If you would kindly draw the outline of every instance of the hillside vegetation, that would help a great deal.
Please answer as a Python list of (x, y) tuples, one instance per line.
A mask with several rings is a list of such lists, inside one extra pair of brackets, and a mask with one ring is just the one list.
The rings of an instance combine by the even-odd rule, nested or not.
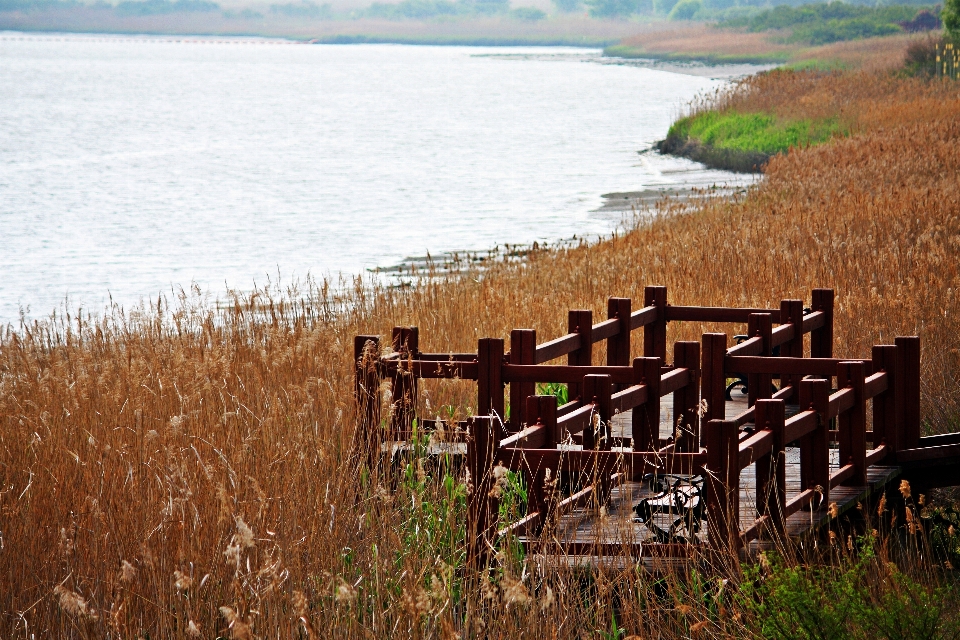
[(717, 26), (729, 28), (744, 27), (750, 32), (783, 32), (779, 37), (785, 42), (795, 42), (815, 45), (894, 34), (907, 30), (927, 30), (939, 27), (938, 9), (934, 7), (920, 7), (903, 5), (867, 6), (836, 1), (827, 3), (801, 5), (797, 7), (783, 5), (772, 8), (750, 17), (740, 17), (719, 22)]

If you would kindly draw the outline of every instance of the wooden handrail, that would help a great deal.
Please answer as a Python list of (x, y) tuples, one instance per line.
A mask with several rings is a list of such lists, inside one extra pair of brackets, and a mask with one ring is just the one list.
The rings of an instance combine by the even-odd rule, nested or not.
[(886, 372), (881, 371), (867, 377), (864, 382), (864, 397), (868, 399), (874, 397), (887, 390), (888, 386), (888, 376)]
[(867, 466), (876, 464), (883, 460), (889, 453), (889, 448), (886, 444), (882, 444), (872, 450), (867, 452), (866, 457), (866, 462)]
[(566, 415), (577, 409), (581, 404), (579, 400), (575, 399), (557, 407), (557, 416), (561, 417)]
[(544, 436), (546, 431), (546, 427), (542, 425), (533, 425), (523, 429), (519, 432), (501, 440), (500, 447), (512, 447), (521, 446), (525, 444), (535, 436), (540, 435), (538, 445), (542, 444)]
[(564, 415), (557, 420), (558, 429), (561, 427), (571, 434), (581, 433), (589, 423), (590, 417), (595, 412), (595, 406), (592, 404), (587, 404)]
[(665, 309), (666, 321), (721, 322), (747, 323), (750, 314), (770, 314), (779, 319), (780, 309), (732, 308), (721, 307), (677, 306), (666, 305)]
[(763, 347), (763, 340), (761, 336), (756, 336), (728, 349), (726, 353), (727, 357), (738, 356), (758, 356), (762, 353)]
[(807, 489), (798, 494), (784, 505), (784, 518), (788, 517), (799, 511), (812, 502), (817, 494), (817, 492), (812, 489)]
[(666, 473), (681, 473), (688, 474), (702, 470), (707, 461), (706, 452), (688, 453), (671, 453), (667, 455), (650, 451), (645, 452), (627, 451), (538, 449), (501, 447), (496, 453), (497, 459), (510, 464), (508, 468), (518, 465), (530, 471), (547, 468), (573, 470), (595, 470), (602, 472), (612, 471), (620, 467), (647, 472), (657, 470)]
[(773, 444), (773, 433), (768, 430), (760, 430), (739, 443), (739, 454), (738, 459), (739, 469), (741, 470), (753, 463), (758, 459), (771, 452)]
[(771, 333), (771, 348), (779, 346), (793, 340), (795, 336), (795, 328), (793, 324), (784, 324), (773, 329)]
[(568, 354), (581, 348), (581, 336), (577, 333), (571, 333), (537, 346), (535, 352), (535, 363), (540, 364), (553, 360)]
[(388, 375), (395, 373), (399, 370), (412, 373), (416, 378), (456, 378), (474, 380), (478, 379), (478, 364), (475, 360), (471, 362), (461, 361), (417, 360), (389, 360), (383, 363), (384, 373)]
[(816, 311), (803, 316), (802, 329), (802, 333), (806, 334), (821, 328), (826, 324), (827, 318), (827, 314), (822, 311)]
[(620, 330), (620, 320), (617, 318), (612, 318), (593, 325), (592, 330), (592, 342), (596, 343), (618, 335)]
[(541, 383), (545, 382), (568, 383), (582, 383), (585, 375), (609, 375), (614, 384), (636, 384), (634, 368), (630, 366), (581, 366), (559, 365), (525, 365), (503, 364), (501, 368), (502, 381), (506, 383), (517, 382), (526, 382)]
[(862, 359), (816, 358), (771, 357), (751, 356), (728, 356), (724, 360), (724, 372), (729, 373), (752, 374), (793, 374), (832, 377), (836, 375), (838, 365), (842, 362), (850, 362), (855, 361), (870, 362)]
[(828, 418), (834, 418), (853, 407), (855, 403), (855, 393), (852, 388), (849, 387), (839, 390), (829, 396)]
[(819, 421), (817, 412), (812, 410), (808, 410), (797, 414), (786, 421), (784, 427), (784, 441), (787, 443), (795, 441), (816, 430), (819, 425)]
[(833, 489), (852, 477), (853, 477), (855, 470), (854, 464), (846, 464), (839, 469), (830, 476), (830, 488)]
[[(740, 426), (751, 422), (754, 420), (755, 412), (755, 407), (751, 406), (733, 418), (733, 420)], [(792, 396), (793, 391), (792, 386), (788, 385), (771, 395), (771, 399), (786, 399)]]
[(648, 385), (635, 385), (611, 395), (611, 408), (614, 413), (621, 413), (639, 406), (647, 402), (648, 398)]
[[(427, 353), (421, 352), (416, 355), (416, 359), (424, 361), (439, 361), (444, 362), (448, 361), (457, 362), (477, 362), (477, 353)], [(386, 358), (397, 356), (400, 354), (395, 352), (383, 357)]]
[(690, 371), (685, 368), (677, 368), (662, 376), (660, 382), (660, 387), (659, 392), (661, 397), (667, 395), (687, 386), (690, 381)]
[(643, 327), (657, 320), (658, 312), (658, 307), (654, 306), (647, 306), (632, 313), (630, 317), (630, 328), (633, 330)]

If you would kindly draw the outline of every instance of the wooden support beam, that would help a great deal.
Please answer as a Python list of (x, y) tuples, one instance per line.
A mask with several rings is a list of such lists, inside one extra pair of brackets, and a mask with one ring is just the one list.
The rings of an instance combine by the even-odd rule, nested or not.
[(633, 364), (635, 373), (639, 378), (639, 382), (647, 388), (647, 398), (645, 403), (635, 408), (631, 416), (632, 423), (633, 445), (635, 451), (651, 451), (656, 449), (659, 436), (660, 402), (661, 360), (655, 357), (645, 358), (634, 358)]
[(501, 372), (504, 354), (504, 340), (495, 338), (483, 338), (478, 341), (478, 394), (477, 411), (479, 415), (491, 416), (502, 423), (505, 419), (504, 388)]
[(812, 293), (812, 300), (811, 307), (812, 311), (823, 313), (823, 325), (811, 332), (811, 340), (810, 357), (815, 358), (833, 358), (833, 327), (834, 293), (833, 289), (814, 289)]
[(735, 422), (722, 420), (712, 420), (704, 425), (704, 437), (706, 442), (708, 472), (706, 476), (707, 489), (708, 535), (711, 546), (718, 551), (727, 550), (735, 553), (740, 543), (739, 528), (739, 468), (738, 429)]
[(353, 442), (354, 451), (367, 463), (369, 469), (374, 469), (377, 465), (382, 437), (382, 430), (380, 426), (380, 388), (381, 380), (379, 371), (380, 337), (373, 335), (357, 335), (354, 340), (355, 392), (355, 401), (357, 421)]
[[(568, 314), (568, 330), (570, 334), (578, 334), (580, 338), (580, 347), (568, 354), (567, 366), (592, 366), (592, 310), (571, 310)], [(582, 398), (582, 391), (580, 383), (568, 383), (568, 396), (571, 400), (577, 398)]]
[(768, 515), (769, 531), (770, 535), (778, 539), (783, 535), (785, 519), (786, 490), (786, 477), (785, 472), (786, 462), (784, 450), (785, 404), (783, 400), (774, 400), (760, 399), (756, 405), (756, 429), (772, 432), (772, 444), (770, 453), (758, 459), (755, 465), (757, 510), (759, 516)]
[(894, 453), (900, 449), (898, 423), (899, 412), (897, 402), (898, 347), (894, 345), (875, 345), (872, 350), (872, 367), (873, 373), (885, 373), (887, 380), (886, 389), (881, 393), (873, 397), (873, 434), (872, 445), (876, 447), (885, 442), (890, 452)]
[(661, 361), (666, 362), (666, 322), (667, 288), (663, 286), (646, 286), (644, 292), (644, 307), (657, 307), (658, 313), (656, 320), (644, 325), (644, 357), (659, 357)]
[[(527, 382), (510, 382), (510, 431), (517, 432), (527, 424), (531, 424), (526, 414), (526, 398), (535, 394), (535, 383)], [(510, 363), (520, 365), (534, 365), (536, 356), (536, 331), (531, 329), (516, 329), (511, 332), (510, 347)]]
[(853, 394), (853, 403), (849, 410), (840, 413), (838, 417), (839, 435), (839, 455), (841, 464), (853, 464), (854, 471), (847, 484), (861, 486), (866, 484), (866, 399), (864, 395), (865, 363), (860, 361), (843, 363), (838, 366), (838, 386), (852, 390)]
[(899, 419), (901, 434), (899, 441), (900, 448), (915, 448), (919, 445), (920, 433), (920, 338), (915, 336), (905, 337), (895, 338), (895, 343), (898, 348), (898, 363), (897, 380), (902, 395), (898, 396), (897, 402), (900, 413)]
[(594, 425), (590, 425), (584, 431), (583, 449), (596, 449), (609, 450), (611, 433), (610, 429), (612, 385), (610, 375), (586, 375), (583, 380), (583, 399), (585, 403), (594, 404), (600, 423), (600, 430), (596, 431)]
[(704, 421), (725, 419), (725, 395), (726, 373), (724, 369), (724, 360), (727, 344), (727, 335), (722, 333), (710, 333), (702, 335), (701, 366), (701, 398), (706, 401), (706, 413)]
[(466, 462), (473, 490), (469, 500), (466, 525), (468, 561), (475, 566), (482, 563), (487, 554), (496, 522), (497, 506), (489, 495), (493, 482), (493, 468), (500, 442), (500, 425), (498, 420), (491, 416), (473, 416), (468, 421), (468, 430)]
[(814, 432), (800, 439), (800, 464), (801, 486), (804, 490), (820, 488), (821, 497), (815, 507), (819, 507), (820, 503), (828, 503), (830, 484), (829, 453), (829, 405), (830, 381), (821, 379), (805, 379), (800, 382), (799, 401), (801, 410), (812, 410), (818, 413), (818, 425)]
[[(772, 314), (751, 314), (748, 319), (748, 334), (751, 338), (758, 337), (762, 339), (762, 346), (759, 356), (769, 358), (772, 354)], [(771, 395), (772, 375), (765, 373), (748, 375), (748, 406), (754, 406), (758, 399), (769, 399)]]
[(393, 440), (397, 434), (411, 431), (413, 421), (416, 416), (417, 402), (417, 379), (413, 372), (402, 365), (403, 361), (417, 360), (419, 355), (418, 332), (418, 327), (394, 327), (392, 333), (392, 345), (394, 352), (398, 353), (398, 367), (392, 379), (392, 395), (390, 433), (388, 438)]
[(673, 394), (674, 416), (673, 414), (674, 439), (679, 451), (686, 452), (698, 450), (700, 439), (699, 395), (700, 353), (700, 343), (680, 341), (674, 344), (674, 365), (680, 368), (686, 368), (690, 374), (688, 384)]
[(608, 319), (617, 320), (619, 324), (618, 332), (607, 340), (607, 353), (606, 362), (608, 366), (629, 366), (631, 351), (631, 308), (632, 302), (630, 298), (622, 298), (610, 297), (608, 301)]
[[(780, 356), (798, 358), (804, 358), (804, 342), (802, 329), (803, 321), (803, 300), (781, 300), (780, 322), (782, 326), (788, 324), (794, 328), (792, 340), (780, 345)], [(784, 389), (788, 384), (794, 390), (789, 398), (784, 398), (788, 402), (793, 403), (797, 402), (799, 386), (802, 376), (797, 374), (787, 374), (781, 376), (780, 386)]]

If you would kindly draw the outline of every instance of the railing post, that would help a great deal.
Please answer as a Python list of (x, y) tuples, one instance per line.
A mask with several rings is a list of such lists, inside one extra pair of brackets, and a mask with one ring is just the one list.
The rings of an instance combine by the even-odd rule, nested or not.
[[(772, 314), (749, 314), (748, 319), (748, 336), (752, 338), (758, 336), (762, 338), (762, 347), (761, 356), (768, 357), (773, 353), (771, 348), (772, 336)], [(748, 374), (748, 406), (752, 406), (760, 399), (767, 399), (771, 397), (772, 376), (768, 374)]]
[[(592, 362), (592, 310), (570, 310), (568, 314), (568, 332), (580, 334), (581, 340), (581, 345), (579, 349), (568, 354), (568, 366), (590, 366)], [(568, 388), (568, 396), (570, 400), (583, 397), (580, 383), (569, 383)]]
[(646, 358), (635, 358), (633, 362), (634, 372), (634, 379), (647, 386), (647, 399), (644, 404), (635, 408), (632, 412), (631, 422), (634, 451), (654, 451), (658, 448), (660, 409), (660, 399), (661, 359), (654, 357)]
[(885, 372), (887, 377), (887, 389), (873, 398), (873, 436), (872, 445), (876, 447), (885, 442), (889, 451), (895, 454), (899, 447), (899, 435), (897, 427), (898, 410), (897, 405), (897, 392), (898, 381), (896, 376), (898, 367), (897, 361), (898, 347), (894, 345), (875, 345), (872, 350), (872, 373)]
[(406, 369), (405, 361), (418, 358), (419, 354), (418, 333), (418, 327), (394, 327), (392, 333), (392, 349), (399, 354), (397, 373), (393, 379), (390, 440), (407, 433), (412, 427), (412, 423), (416, 416), (417, 380), (413, 372)]
[(646, 286), (644, 290), (644, 306), (657, 306), (657, 319), (644, 326), (644, 357), (659, 357), (664, 363), (666, 359), (666, 316), (665, 311), (667, 304), (667, 288), (663, 286)]
[(674, 413), (673, 420), (675, 432), (675, 441), (680, 452), (692, 452), (698, 450), (700, 439), (699, 398), (700, 352), (700, 346), (699, 342), (677, 341), (674, 346), (674, 366), (688, 369), (690, 376), (690, 381), (686, 386), (675, 392), (673, 396)]
[(495, 418), (491, 416), (475, 416), (468, 419), (467, 464), (473, 491), (469, 498), (466, 527), (467, 533), (468, 561), (476, 567), (486, 554), (493, 527), (497, 524), (491, 505), (492, 472), (499, 441), (500, 425), (495, 423)]
[(897, 403), (900, 413), (901, 437), (898, 444), (901, 449), (915, 448), (919, 446), (920, 430), (920, 339), (916, 336), (903, 336), (895, 338), (895, 343), (898, 348), (898, 372), (897, 377), (902, 396), (897, 396)]
[(556, 449), (559, 439), (557, 424), (557, 398), (552, 395), (537, 395), (526, 398), (526, 409), (529, 425), (538, 424), (544, 426), (544, 442), (541, 448), (548, 449)]
[(828, 416), (829, 408), (830, 381), (821, 379), (805, 379), (800, 382), (799, 393), (799, 403), (801, 411), (812, 410), (818, 412), (818, 425), (815, 431), (800, 439), (800, 463), (801, 485), (804, 490), (819, 486), (822, 491), (817, 508), (822, 504), (829, 504), (830, 479), (829, 456), (829, 435), (830, 421)]
[(611, 411), (611, 379), (609, 375), (585, 375), (583, 385), (583, 403), (594, 403), (601, 423), (601, 431), (598, 437), (591, 424), (583, 433), (583, 450), (594, 449), (609, 450), (611, 433), (610, 427)]
[(707, 450), (707, 484), (708, 538), (711, 545), (717, 550), (736, 551), (739, 547), (739, 474), (738, 427), (735, 421), (712, 420), (705, 424), (704, 433)]
[(607, 353), (606, 362), (608, 366), (629, 366), (631, 351), (631, 324), (632, 302), (630, 298), (622, 298), (610, 297), (608, 301), (608, 319), (619, 319), (619, 330), (617, 334), (607, 340)]
[[(544, 441), (541, 448), (548, 449), (556, 449), (558, 441), (557, 435), (557, 398), (552, 395), (532, 395), (526, 398), (525, 414), (528, 426), (538, 424), (544, 427)], [(544, 486), (547, 468), (532, 469), (529, 480), (528, 501), (528, 515), (538, 511), (541, 515), (540, 524), (545, 522), (549, 506)], [(559, 469), (551, 469), (551, 472), (555, 478)]]
[(478, 341), (478, 394), (477, 415), (490, 416), (502, 423), (504, 419), (504, 386), (502, 380), (502, 367), (504, 351), (504, 340), (495, 338), (483, 338)]
[(833, 327), (834, 293), (833, 289), (813, 289), (812, 294), (812, 301), (811, 308), (813, 312), (819, 311), (825, 314), (825, 322), (823, 326), (811, 332), (811, 358), (833, 358)]
[(786, 482), (785, 471), (786, 463), (784, 450), (785, 412), (785, 402), (781, 399), (775, 400), (763, 399), (757, 401), (755, 413), (756, 430), (769, 429), (773, 435), (773, 445), (770, 453), (756, 460), (756, 494), (758, 514), (768, 516), (770, 533), (777, 538), (781, 538), (785, 527), (784, 509), (786, 502)]
[[(583, 390), (584, 402), (594, 402), (600, 421), (600, 439), (592, 423), (588, 425), (583, 434), (583, 450), (610, 450), (611, 428), (610, 430), (612, 385), (610, 375), (588, 375), (584, 377)], [(606, 503), (610, 494), (610, 472), (601, 471), (599, 477), (593, 477), (597, 487), (596, 497), (598, 501), (598, 506)]]
[[(518, 365), (535, 365), (536, 331), (531, 329), (516, 329), (511, 332), (510, 347), (510, 363)], [(510, 387), (510, 421), (511, 429), (516, 432), (522, 429), (530, 420), (526, 415), (526, 399), (535, 394), (535, 383), (527, 383), (511, 382)]]
[[(803, 300), (782, 300), (780, 310), (780, 324), (792, 324), (794, 328), (794, 338), (780, 346), (780, 355), (784, 357), (804, 358), (804, 343), (802, 330), (803, 314)], [(785, 385), (790, 385), (792, 389), (790, 397), (785, 399), (796, 403), (799, 395), (799, 383), (803, 376), (796, 374), (781, 376), (781, 389)]]
[(720, 333), (710, 333), (702, 335), (701, 366), (701, 398), (707, 402), (706, 413), (702, 421), (725, 420), (725, 388), (726, 380), (724, 368), (724, 359), (727, 348), (727, 335)]
[(373, 469), (377, 462), (382, 438), (382, 431), (380, 425), (380, 373), (379, 369), (380, 337), (371, 335), (357, 335), (354, 341), (355, 393), (357, 423), (354, 438), (354, 450), (366, 456), (368, 468)]
[(864, 396), (865, 364), (860, 361), (845, 361), (838, 364), (838, 387), (842, 389), (848, 387), (854, 390), (854, 406), (838, 416), (840, 465), (853, 464), (854, 468), (853, 476), (845, 484), (856, 486), (866, 485), (866, 400)]

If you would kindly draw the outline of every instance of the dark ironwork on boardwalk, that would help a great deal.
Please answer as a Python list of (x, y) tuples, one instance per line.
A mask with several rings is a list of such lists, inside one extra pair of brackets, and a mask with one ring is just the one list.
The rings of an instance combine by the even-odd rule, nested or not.
[[(417, 327), (395, 327), (390, 351), (384, 354), (378, 336), (356, 336), (358, 423), (356, 444), (373, 468), (412, 437), (420, 378), (452, 378), (477, 382), (477, 415), (460, 423), (447, 450), (464, 454), (473, 487), (467, 525), (469, 549), (478, 556), (498, 537), (511, 534), (533, 549), (572, 558), (684, 557), (694, 548), (735, 550), (813, 534), (834, 515), (850, 510), (903, 477), (923, 487), (960, 485), (960, 433), (920, 437), (920, 344), (918, 336), (897, 337), (893, 344), (874, 346), (869, 359), (837, 357), (833, 339), (833, 290), (814, 289), (810, 302), (783, 300), (778, 309), (669, 306), (666, 287), (646, 286), (643, 306), (636, 311), (630, 298), (609, 298), (607, 319), (595, 324), (591, 310), (570, 310), (568, 335), (538, 345), (535, 330), (512, 330), (508, 345), (502, 338), (480, 338), (476, 353), (421, 353)], [(496, 467), (522, 474), (527, 491), (527, 514), (497, 529)], [(747, 327), (739, 343), (731, 346), (725, 333), (705, 333), (700, 342), (676, 342), (668, 359), (666, 326), (671, 321), (726, 323)], [(555, 395), (536, 395), (538, 383), (566, 383), (570, 401), (558, 406)], [(381, 416), (381, 383), (389, 380), (393, 398), (387, 416)], [(643, 356), (631, 359), (631, 337), (643, 329)], [(606, 341), (606, 364), (594, 364), (593, 344)], [(548, 522), (552, 529), (548, 540), (540, 534)]]

